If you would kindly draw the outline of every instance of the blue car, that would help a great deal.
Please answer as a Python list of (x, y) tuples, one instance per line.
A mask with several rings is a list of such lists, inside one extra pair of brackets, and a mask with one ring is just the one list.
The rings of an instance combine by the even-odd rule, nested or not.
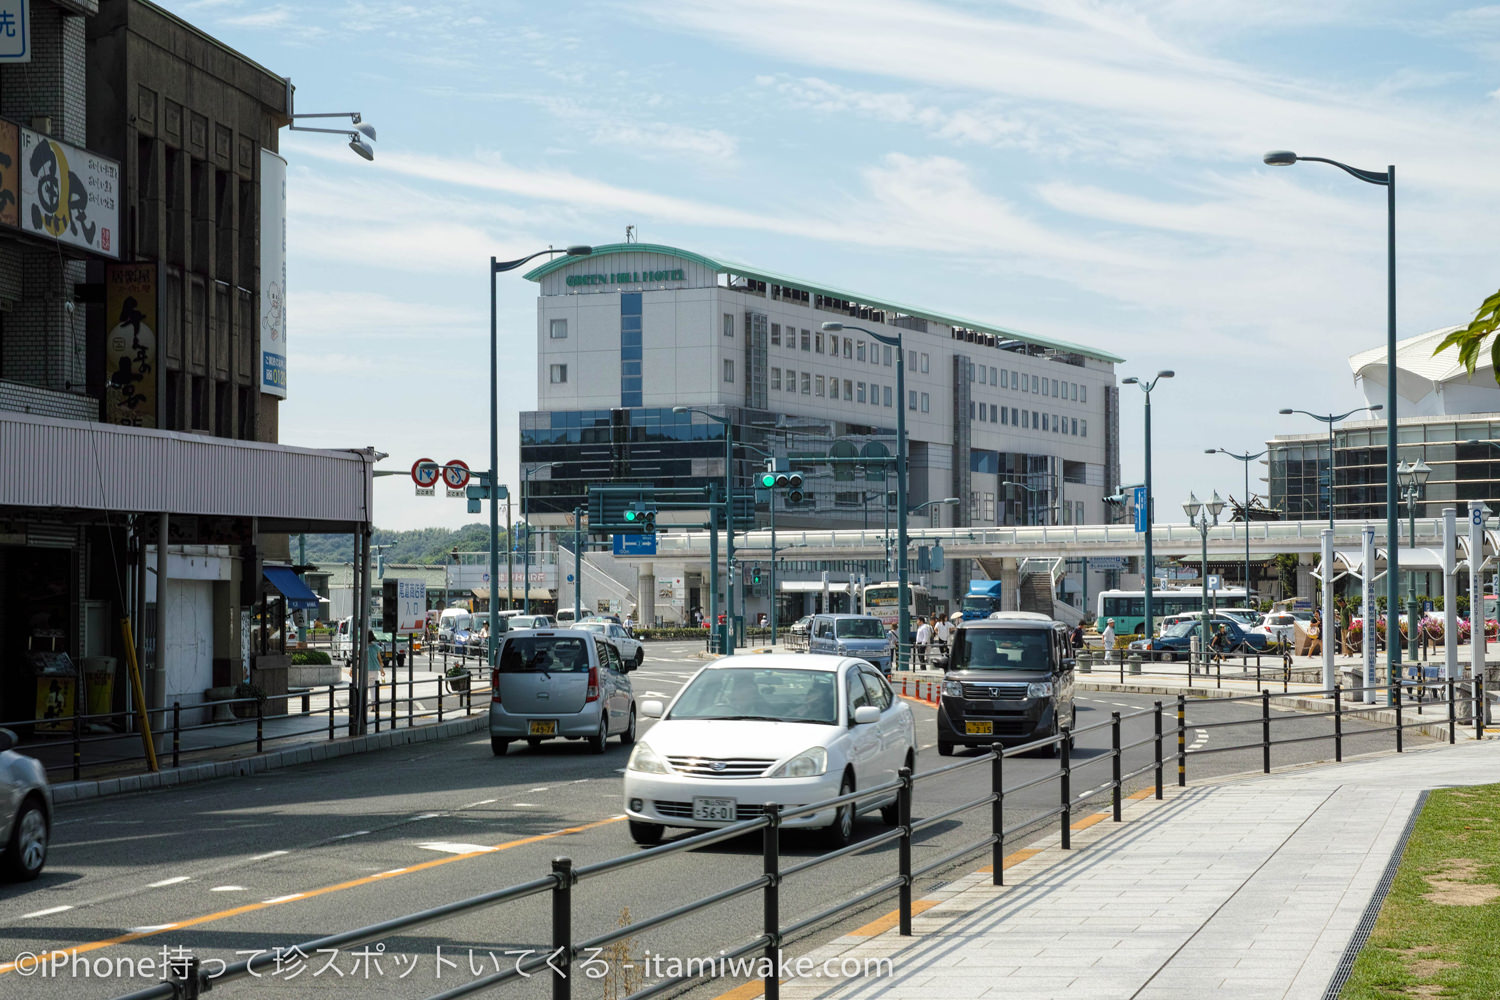
[[(1149, 658), (1166, 662), (1189, 657), (1193, 636), (1198, 635), (1201, 625), (1199, 621), (1181, 621), (1171, 626), (1155, 638), (1138, 640), (1131, 643), (1129, 648), (1149, 654)], [(1265, 632), (1248, 630), (1242, 623), (1226, 616), (1217, 616), (1209, 619), (1210, 636), (1222, 626), (1227, 637), (1226, 652), (1266, 652), (1271, 640)]]

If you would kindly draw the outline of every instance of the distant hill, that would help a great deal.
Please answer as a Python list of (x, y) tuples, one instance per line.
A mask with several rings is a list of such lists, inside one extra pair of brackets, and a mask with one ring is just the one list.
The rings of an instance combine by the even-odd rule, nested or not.
[[(393, 531), (375, 528), (372, 535), (372, 545), (385, 546), (386, 562), (433, 565), (442, 564), (454, 548), (460, 551), (481, 551), (487, 548), (488, 527), (484, 525), (468, 525), (460, 529), (427, 528), (404, 531)], [(323, 563), (349, 563), (353, 556), (354, 536), (349, 534), (307, 534), (306, 539), (306, 555), (308, 563), (315, 565)], [(299, 535), (292, 535), (290, 541), (291, 556), (295, 562), (299, 557)], [(502, 553), (508, 547), (502, 525), (499, 541)]]

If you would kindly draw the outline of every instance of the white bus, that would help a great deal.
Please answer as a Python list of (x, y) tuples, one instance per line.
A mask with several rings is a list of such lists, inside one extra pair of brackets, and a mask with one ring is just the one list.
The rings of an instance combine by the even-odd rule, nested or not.
[[(1145, 592), (1141, 590), (1105, 590), (1098, 594), (1096, 628), (1101, 630), (1109, 619), (1114, 618), (1117, 636), (1143, 631), (1145, 611)], [(1169, 615), (1198, 614), (1204, 610), (1202, 587), (1175, 589), (1153, 589), (1152, 612), (1154, 623)], [(1243, 587), (1232, 587), (1209, 591), (1210, 607), (1234, 608), (1244, 606), (1257, 597), (1253, 592), (1247, 593)]]
[[(898, 582), (887, 581), (865, 585), (863, 596), (863, 605), (865, 613), (879, 618), (887, 627), (896, 628), (899, 618)], [(925, 586), (908, 583), (908, 612), (912, 623), (918, 616), (930, 619), (935, 615), (945, 613), (943, 609)], [(915, 624), (912, 631), (903, 641), (913, 642)]]

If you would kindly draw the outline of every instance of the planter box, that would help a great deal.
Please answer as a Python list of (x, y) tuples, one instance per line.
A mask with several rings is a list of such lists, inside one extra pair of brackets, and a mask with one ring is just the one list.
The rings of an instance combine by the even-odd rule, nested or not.
[(447, 687), (450, 693), (463, 693), (468, 691), (470, 687), (470, 678), (467, 674), (462, 676), (453, 676), (445, 678)]

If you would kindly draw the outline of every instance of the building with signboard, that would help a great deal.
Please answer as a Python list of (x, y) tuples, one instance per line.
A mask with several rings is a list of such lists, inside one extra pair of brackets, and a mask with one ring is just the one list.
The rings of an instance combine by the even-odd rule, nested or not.
[(285, 681), (286, 611), (319, 604), (291, 569), (286, 532), (368, 532), (372, 453), (285, 447), (277, 444), (277, 404), (286, 393), (284, 293), (284, 177), (276, 139), (288, 122), (288, 81), (145, 0), (30, 0), (24, 62), (0, 49), (0, 440), (12, 473), (0, 478), (0, 722), (24, 724), (38, 714), (36, 652), (63, 654), (74, 670), (74, 693), (62, 709), (100, 714), (90, 725), (129, 726), (126, 619), (149, 706), (200, 704), (207, 688), (249, 679), (274, 696)]
[[(805, 476), (805, 501), (787, 506), (778, 498), (777, 524), (788, 528), (881, 526), (902, 515), (886, 508), (895, 468), (879, 458), (894, 455), (897, 408), (906, 408), (910, 507), (930, 504), (913, 523), (936, 525), (1083, 524), (1109, 520), (1103, 498), (1119, 487), (1117, 357), (1106, 351), (1023, 332), (667, 246), (629, 243), (596, 247), (590, 256), (557, 258), (526, 275), (539, 286), (537, 379), (540, 408), (520, 415), (522, 476), (533, 523), (563, 526), (592, 483), (642, 483), (662, 487), (697, 487), (724, 482), (724, 419), (733, 427), (735, 490), (749, 494), (768, 454), (786, 459)], [(906, 399), (898, 399), (894, 350), (854, 326), (904, 340)], [(932, 581), (956, 601), (969, 567), (955, 566)], [(706, 587), (692, 574), (677, 609), (706, 604)], [(887, 576), (886, 564), (876, 561), (851, 571), (875, 580)], [(662, 511), (659, 524), (683, 523), (694, 515)], [(762, 502), (754, 522), (765, 527), (770, 511)], [(838, 332), (823, 330), (825, 320), (847, 324)], [(714, 414), (672, 411), (685, 404)]]

